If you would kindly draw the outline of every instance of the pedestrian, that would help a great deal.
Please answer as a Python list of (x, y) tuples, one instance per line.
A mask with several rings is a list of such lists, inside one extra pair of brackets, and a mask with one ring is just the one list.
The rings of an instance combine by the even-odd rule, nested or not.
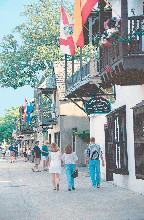
[(56, 189), (58, 192), (59, 188), (59, 184), (61, 171), (61, 158), (62, 156), (60, 152), (60, 148), (58, 147), (56, 143), (52, 143), (50, 146), (49, 161), (50, 159), (49, 164), (49, 173), (53, 174), (52, 175), (52, 183), (55, 191)]
[(31, 148), (29, 148), (28, 151), (27, 155), (27, 159), (30, 160), (31, 156)]
[(34, 153), (34, 160), (35, 164), (33, 168), (32, 169), (34, 173), (35, 171), (38, 172), (42, 172), (38, 169), (39, 163), (40, 165), (41, 155), (41, 151), (39, 147), (39, 141), (37, 141), (36, 140), (35, 145), (33, 149)]
[(6, 149), (5, 145), (3, 145), (2, 150), (2, 158), (5, 159)]
[(25, 145), (24, 145), (22, 149), (24, 160), (24, 162), (27, 162), (27, 149)]
[(75, 190), (74, 183), (74, 177), (72, 175), (76, 169), (76, 162), (78, 159), (78, 158), (75, 152), (72, 151), (72, 146), (68, 144), (65, 149), (65, 152), (62, 157), (62, 161), (64, 162), (66, 170), (66, 173), (68, 185), (68, 191)]
[(42, 161), (43, 165), (42, 163), (43, 167), (43, 171), (47, 171), (48, 167), (47, 169), (48, 161), (48, 155), (50, 151), (48, 147), (49, 145), (48, 141), (45, 141), (43, 145), (42, 146), (41, 152), (42, 156)]
[(102, 152), (100, 147), (99, 145), (95, 143), (95, 139), (96, 138), (92, 137), (90, 139), (90, 144), (86, 149), (84, 155), (85, 153), (85, 156), (89, 162), (89, 169), (92, 185), (95, 189), (95, 187), (99, 188), (100, 186), (100, 157), (102, 161), (102, 166), (104, 166), (104, 161), (102, 156)]
[(17, 161), (18, 153), (18, 146), (14, 143), (13, 142), (13, 147), (14, 153), (15, 161)]
[(9, 145), (10, 157), (10, 161), (11, 159), (10, 163), (14, 162), (15, 155), (14, 148), (12, 144), (12, 142), (10, 146)]

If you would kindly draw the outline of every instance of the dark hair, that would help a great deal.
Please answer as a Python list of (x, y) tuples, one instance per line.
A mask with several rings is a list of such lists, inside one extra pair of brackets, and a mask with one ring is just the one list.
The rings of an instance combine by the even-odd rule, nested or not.
[(90, 140), (90, 142), (95, 142), (95, 138), (93, 137), (91, 137)]
[(66, 154), (71, 154), (72, 152), (72, 146), (69, 144), (68, 144), (65, 149)]
[(35, 141), (35, 145), (39, 144), (39, 141)]

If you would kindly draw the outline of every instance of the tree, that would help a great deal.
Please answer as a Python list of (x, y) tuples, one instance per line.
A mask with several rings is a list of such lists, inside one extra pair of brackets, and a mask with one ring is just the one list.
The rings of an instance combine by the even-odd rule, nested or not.
[(16, 120), (18, 119), (19, 113), (19, 107), (11, 107), (13, 108), (6, 109), (6, 114), (2, 117), (0, 117), (0, 142), (4, 141), (5, 138), (5, 140), (8, 144), (12, 141), (13, 137), (12, 139), (12, 134), (13, 130), (16, 130)]
[[(60, 59), (59, 50), (60, 12), (60, 7), (61, 1), (53, 0), (45, 1), (47, 0), (40, 0), (36, 3), (30, 4), (25, 6), (25, 11), (21, 14), (27, 18), (26, 22), (16, 27), (10, 35), (4, 36), (2, 41), (0, 45), (0, 85), (3, 87), (12, 87), (15, 89), (22, 86), (26, 85), (30, 85), (33, 87), (36, 85), (41, 75), (41, 73), (47, 75), (51, 74), (53, 67), (53, 62)], [(71, 2), (65, 0), (66, 9), (69, 13), (73, 11)], [(20, 43), (16, 39), (17, 34), (20, 38)]]

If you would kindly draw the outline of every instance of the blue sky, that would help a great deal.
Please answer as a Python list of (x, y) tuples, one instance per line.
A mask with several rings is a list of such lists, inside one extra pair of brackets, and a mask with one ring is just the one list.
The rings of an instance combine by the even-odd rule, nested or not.
[[(9, 34), (13, 28), (17, 25), (18, 25), (24, 21), (24, 18), (19, 14), (23, 11), (24, 7), (27, 3), (36, 2), (38, 1), (36, 0), (0, 0), (0, 42), (2, 38), (5, 35)], [(0, 88), (0, 116), (3, 116), (4, 114), (4, 110), (7, 108), (15, 106), (19, 106), (23, 105), (24, 101), (24, 98), (28, 98), (29, 100), (33, 98), (34, 91), (31, 87), (27, 86), (15, 90), (11, 88)]]

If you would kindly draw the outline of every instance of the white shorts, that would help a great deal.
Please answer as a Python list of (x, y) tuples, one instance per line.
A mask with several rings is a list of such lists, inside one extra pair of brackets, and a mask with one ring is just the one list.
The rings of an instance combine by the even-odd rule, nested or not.
[(46, 160), (47, 161), (48, 160), (48, 156), (42, 156), (42, 160)]
[(40, 164), (40, 158), (35, 158), (35, 164), (38, 165)]

